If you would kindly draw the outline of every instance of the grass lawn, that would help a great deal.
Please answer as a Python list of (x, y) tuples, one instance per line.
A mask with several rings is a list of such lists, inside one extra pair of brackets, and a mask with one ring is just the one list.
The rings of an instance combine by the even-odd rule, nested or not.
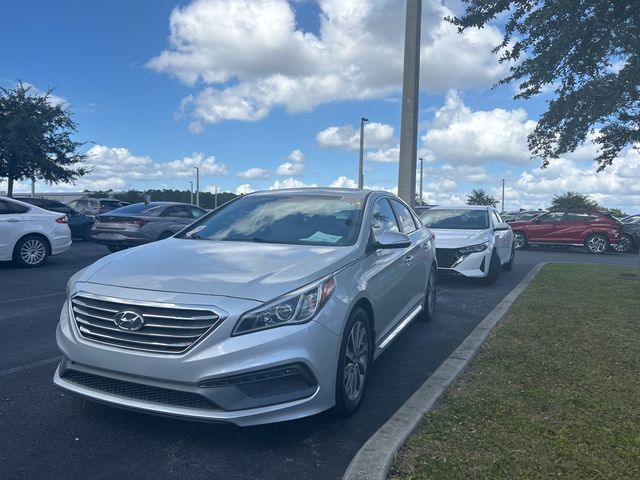
[(591, 478), (640, 479), (640, 280), (631, 277), (636, 269), (595, 265), (547, 265), (515, 303), (466, 371), (454, 385), (437, 410), (427, 415), (397, 457), (389, 478), (445, 479), (453, 478), (494, 479)]

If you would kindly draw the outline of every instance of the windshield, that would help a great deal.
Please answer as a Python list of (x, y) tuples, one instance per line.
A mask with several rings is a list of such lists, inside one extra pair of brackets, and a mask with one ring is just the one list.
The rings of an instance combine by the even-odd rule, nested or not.
[(430, 210), (421, 215), (422, 222), (430, 229), (465, 229), (474, 230), (489, 229), (488, 211), (484, 210), (468, 209), (470, 210), (460, 209), (442, 209), (438, 210)]
[(640, 224), (640, 216), (630, 216), (632, 217), (628, 217), (622, 220), (623, 223), (628, 224)]
[(196, 223), (193, 227), (181, 234), (179, 238), (187, 238), (226, 241), (242, 241), (308, 245), (339, 246), (354, 245), (358, 235), (363, 200), (346, 197), (314, 195), (274, 195), (247, 196), (230, 203)]

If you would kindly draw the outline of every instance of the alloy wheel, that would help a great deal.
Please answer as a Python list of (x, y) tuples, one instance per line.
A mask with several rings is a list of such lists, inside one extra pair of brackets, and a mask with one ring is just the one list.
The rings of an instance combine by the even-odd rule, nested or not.
[(34, 238), (26, 241), (22, 246), (20, 250), (20, 257), (26, 264), (31, 265), (36, 265), (42, 262), (46, 256), (46, 248), (43, 242), (40, 240)]
[(607, 242), (605, 238), (599, 235), (594, 235), (588, 239), (587, 243), (587, 247), (591, 253), (602, 253), (606, 250), (607, 246)]
[(519, 249), (523, 248), (525, 244), (525, 240), (523, 234), (519, 233), (515, 233), (514, 235), (513, 242), (513, 246), (515, 249)]
[(349, 333), (346, 346), (344, 372), (343, 380), (345, 393), (349, 401), (354, 403), (358, 401), (364, 390), (365, 382), (367, 373), (369, 353), (369, 341), (367, 328), (362, 321), (358, 320), (353, 325)]
[(632, 244), (630, 238), (626, 235), (624, 235), (619, 243), (620, 244), (613, 246), (614, 250), (620, 253), (624, 253), (628, 252), (631, 248)]

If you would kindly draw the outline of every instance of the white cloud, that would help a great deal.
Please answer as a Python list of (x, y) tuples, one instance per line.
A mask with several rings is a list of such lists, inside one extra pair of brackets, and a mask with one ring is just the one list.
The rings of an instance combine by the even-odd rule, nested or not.
[(164, 163), (155, 163), (156, 170), (155, 175), (159, 178), (170, 178), (175, 176), (184, 177), (190, 177), (194, 175), (195, 171), (194, 167), (198, 167), (200, 176), (223, 176), (228, 174), (226, 165), (217, 163), (214, 156), (206, 156), (202, 153), (196, 152), (189, 157)]
[(277, 180), (269, 187), (269, 190), (273, 190), (293, 188), (318, 187), (314, 182), (313, 184), (306, 184), (302, 181), (297, 179), (289, 178), (281, 181)]
[(238, 173), (238, 177), (239, 176), (246, 179), (265, 179), (271, 177), (270, 172), (266, 169), (254, 167)]
[(278, 167), (276, 173), (277, 175), (286, 176), (300, 176), (304, 169), (304, 165), (301, 163), (297, 163), (285, 162)]
[(256, 190), (252, 188), (250, 184), (246, 183), (247, 184), (242, 184), (238, 186), (235, 190), (235, 194), (238, 195), (242, 195), (254, 192)]
[(450, 91), (447, 95), (445, 103), (436, 113), (434, 121), (427, 128), (426, 134), (422, 138), (425, 145), (440, 160), (451, 163), (478, 164), (491, 160), (498, 160), (514, 164), (523, 165), (529, 163), (530, 155), (527, 144), (527, 135), (535, 128), (536, 122), (528, 119), (525, 109), (506, 110), (499, 108), (488, 111), (473, 111), (465, 105), (456, 91)]
[(340, 176), (329, 185), (332, 188), (357, 188), (357, 185), (358, 186), (356, 181), (345, 176)]
[(290, 153), (288, 157), (289, 160), (296, 163), (300, 163), (304, 161), (305, 157), (303, 153), (300, 149), (296, 149), (291, 152)]
[(398, 163), (399, 159), (400, 146), (396, 146), (384, 149), (379, 149), (375, 151), (371, 151), (366, 153), (366, 159), (370, 161), (385, 163)]
[[(351, 125), (345, 125), (343, 126), (335, 126), (329, 127), (319, 132), (316, 136), (316, 142), (320, 147), (329, 148), (338, 148), (346, 150), (359, 150), (360, 146), (360, 128), (355, 128)], [(394, 129), (391, 125), (373, 122), (364, 125), (364, 144), (365, 148), (370, 148), (374, 147), (383, 148), (394, 142)]]
[[(147, 63), (148, 68), (174, 76), (186, 85), (193, 86), (200, 82), (205, 85), (201, 91), (187, 97), (181, 106), (182, 111), (189, 111), (194, 121), (190, 128), (199, 132), (204, 124), (230, 119), (254, 121), (264, 118), (275, 107), (283, 107), (290, 112), (306, 111), (328, 101), (378, 98), (401, 92), (405, 13), (396, 0), (319, 0), (320, 30), (318, 35), (299, 30), (292, 5), (285, 0), (195, 0), (184, 7), (177, 7), (171, 12), (169, 47)], [(442, 19), (453, 12), (439, 0), (426, 0), (423, 6), (421, 69), (421, 87), (433, 94), (449, 89), (487, 88), (505, 74), (507, 66), (499, 64), (491, 49), (500, 42), (502, 35), (493, 25), (480, 30), (471, 29), (460, 36), (455, 27)]]
[[(48, 100), (49, 105), (54, 107), (59, 105), (63, 107), (67, 107), (71, 105), (66, 98), (56, 95), (53, 93), (49, 93)], [(34, 85), (30, 83), (26, 82), (22, 82), (24, 87), (30, 89), (30, 93), (35, 96), (43, 96), (46, 92), (38, 88)]]

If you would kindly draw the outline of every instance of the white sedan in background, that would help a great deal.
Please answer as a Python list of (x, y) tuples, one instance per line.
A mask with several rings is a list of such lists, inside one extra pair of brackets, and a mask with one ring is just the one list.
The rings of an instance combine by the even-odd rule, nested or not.
[(71, 244), (71, 236), (67, 216), (59, 213), (50, 211), (22, 202), (4, 197), (0, 197), (0, 261), (7, 261), (12, 260), (23, 267), (36, 267), (42, 265), (50, 255), (56, 255), (68, 250)]
[(421, 215), (422, 222), (435, 234), (436, 250), (439, 272), (442, 273), (482, 279), (486, 284), (493, 284), (498, 277), (501, 269), (510, 270), (515, 256), (513, 241), (513, 233), (510, 226), (502, 220), (501, 215), (491, 206), (438, 207), (430, 209)]

